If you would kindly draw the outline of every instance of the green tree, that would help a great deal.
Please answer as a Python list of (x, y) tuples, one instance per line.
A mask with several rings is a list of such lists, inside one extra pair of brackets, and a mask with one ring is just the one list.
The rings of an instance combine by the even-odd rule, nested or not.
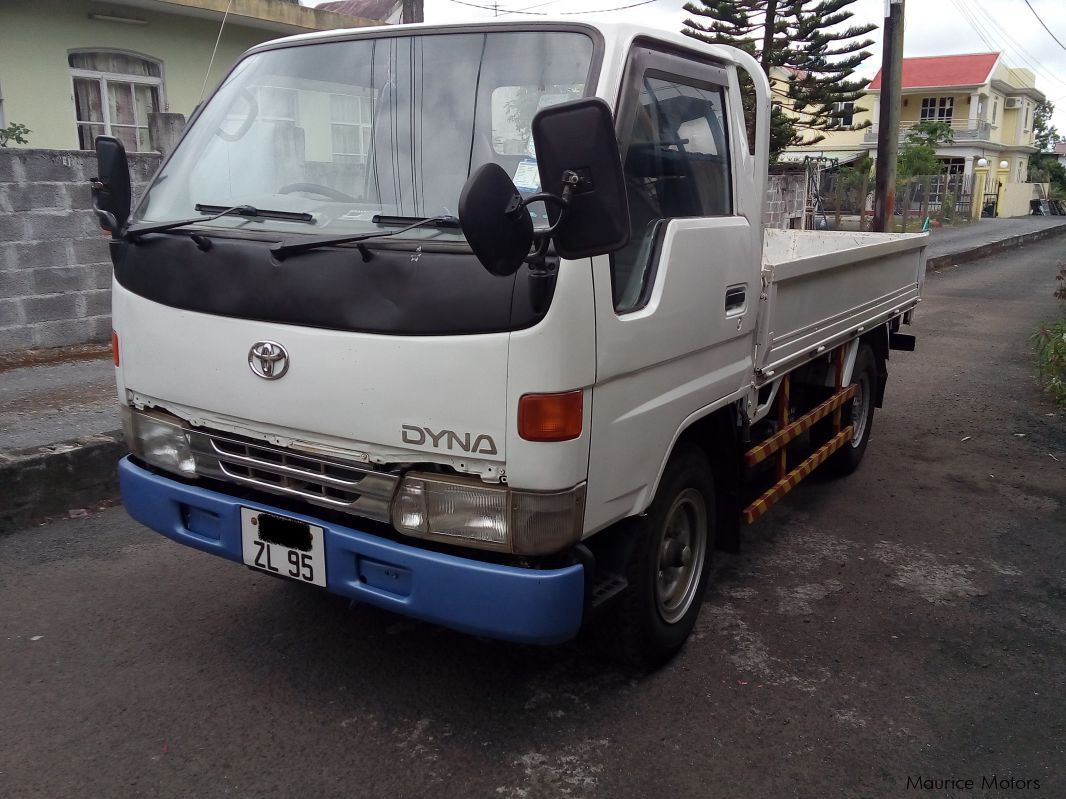
[(1037, 105), (1034, 115), (1034, 142), (1040, 151), (1029, 159), (1027, 180), (1030, 182), (1050, 183), (1050, 195), (1058, 199), (1066, 198), (1066, 169), (1053, 152), (1055, 145), (1060, 139), (1057, 129), (1049, 124), (1055, 108), (1052, 102), (1044, 102)]
[[(866, 83), (852, 78), (856, 69), (871, 54), (865, 49), (873, 43), (864, 37), (877, 26), (848, 24), (853, 15), (848, 9), (856, 0), (690, 0), (683, 8), (693, 17), (686, 19), (683, 33), (706, 42), (731, 45), (744, 50), (757, 59), (768, 77), (779, 67), (789, 76), (774, 86), (775, 109), (771, 121), (771, 160), (789, 145), (818, 143), (826, 130), (856, 130), (868, 127), (870, 123), (842, 125), (839, 104), (854, 103), (862, 96)], [(793, 115), (781, 110), (780, 105), (788, 107)]]
[(1054, 144), (1059, 140), (1058, 130), (1049, 123), (1055, 111), (1055, 105), (1049, 101), (1040, 102), (1035, 108), (1033, 120), (1034, 140), (1035, 145), (1041, 153), (1053, 151)]
[(954, 139), (951, 127), (945, 122), (927, 121), (914, 126), (907, 134), (902, 145), (899, 149), (897, 164), (897, 175), (901, 180), (918, 176), (939, 174), (944, 171), (944, 165), (937, 155), (937, 148), (944, 144), (952, 143)]

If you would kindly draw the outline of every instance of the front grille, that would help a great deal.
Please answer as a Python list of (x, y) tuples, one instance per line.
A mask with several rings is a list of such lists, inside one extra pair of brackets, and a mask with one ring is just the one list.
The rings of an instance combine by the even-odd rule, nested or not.
[(264, 443), (198, 430), (190, 430), (190, 436), (198, 473), (216, 478), (250, 486), (276, 494), (299, 497), (311, 503), (381, 521), (388, 521), (390, 517), (390, 503), (398, 482), (398, 476), (376, 471), (365, 465), (301, 453)]

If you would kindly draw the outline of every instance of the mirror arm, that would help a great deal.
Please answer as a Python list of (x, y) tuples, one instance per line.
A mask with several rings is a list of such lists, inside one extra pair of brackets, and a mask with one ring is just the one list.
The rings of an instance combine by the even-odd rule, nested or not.
[(99, 192), (106, 190), (105, 184), (97, 178), (92, 178), (90, 181), (92, 204), (92, 209), (103, 229), (111, 232), (113, 237), (117, 237), (118, 231), (118, 223), (114, 214), (99, 207)]

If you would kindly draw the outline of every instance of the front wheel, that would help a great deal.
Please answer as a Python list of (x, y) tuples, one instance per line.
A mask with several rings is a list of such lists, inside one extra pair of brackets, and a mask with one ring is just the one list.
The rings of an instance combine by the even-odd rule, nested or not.
[(639, 667), (652, 667), (666, 661), (681, 648), (695, 624), (705, 590), (714, 540), (715, 500), (711, 469), (702, 450), (692, 444), (681, 444), (668, 462), (655, 498), (645, 514), (632, 520), (637, 541), (626, 571), (629, 588), (599, 630), (600, 642), (614, 658)]
[(872, 349), (868, 344), (860, 344), (853, 371), (852, 384), (857, 386), (857, 393), (851, 402), (843, 406), (842, 426), (853, 425), (853, 435), (851, 440), (834, 453), (825, 465), (827, 471), (838, 476), (845, 476), (855, 471), (861, 463), (867, 447), (872, 430), (878, 377), (876, 358)]

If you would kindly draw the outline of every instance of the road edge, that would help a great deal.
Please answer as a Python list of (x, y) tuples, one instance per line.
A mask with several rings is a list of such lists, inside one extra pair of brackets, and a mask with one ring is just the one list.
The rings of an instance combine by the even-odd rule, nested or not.
[(927, 270), (936, 270), (985, 258), (1005, 250), (1064, 234), (1066, 234), (1066, 222), (1060, 225), (1050, 226), (1040, 230), (1012, 236), (965, 250), (950, 254), (932, 257), (927, 259)]
[(122, 432), (116, 430), (60, 443), (7, 453), (0, 453), (0, 497), (4, 497), (4, 504), (0, 505), (0, 536), (15, 532), (51, 515), (117, 498), (118, 494), (117, 462), (127, 452)]

